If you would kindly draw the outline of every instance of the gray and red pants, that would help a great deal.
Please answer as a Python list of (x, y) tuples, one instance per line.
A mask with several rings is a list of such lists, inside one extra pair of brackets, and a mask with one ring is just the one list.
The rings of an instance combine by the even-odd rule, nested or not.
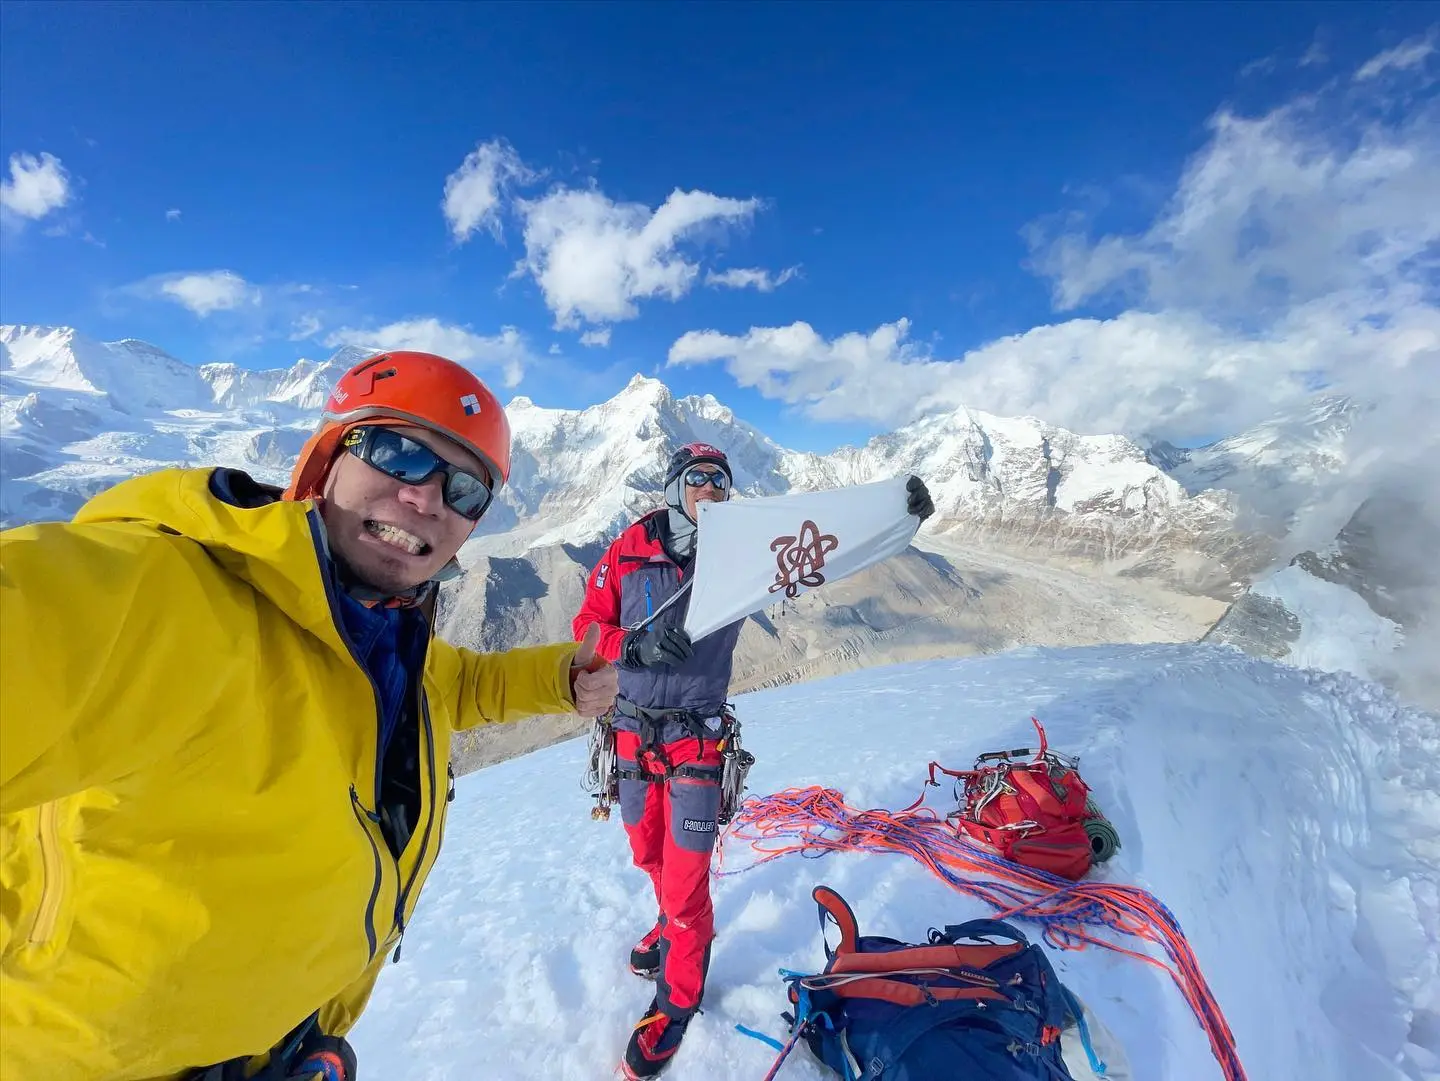
[[(618, 729), (615, 734), (622, 820), (630, 842), (635, 865), (650, 876), (655, 890), (662, 928), (657, 993), (660, 1010), (678, 1018), (691, 1015), (701, 1002), (714, 932), (713, 909), (708, 882), (721, 798), (719, 740), (690, 735), (642, 750), (640, 735)], [(644, 781), (627, 775), (639, 772), (657, 779)]]

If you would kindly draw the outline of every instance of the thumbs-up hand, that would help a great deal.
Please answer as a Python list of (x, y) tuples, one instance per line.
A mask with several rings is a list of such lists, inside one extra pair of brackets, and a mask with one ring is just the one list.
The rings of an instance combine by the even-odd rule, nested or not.
[(587, 628), (579, 648), (573, 658), (570, 669), (570, 681), (576, 714), (587, 717), (601, 716), (610, 709), (618, 692), (618, 673), (613, 665), (599, 655), (600, 625), (592, 621)]

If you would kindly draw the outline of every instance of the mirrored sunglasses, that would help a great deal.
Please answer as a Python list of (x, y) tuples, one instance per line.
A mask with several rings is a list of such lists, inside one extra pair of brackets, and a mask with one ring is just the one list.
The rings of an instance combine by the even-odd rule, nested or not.
[(701, 488), (708, 483), (713, 485), (717, 491), (726, 491), (731, 485), (730, 477), (722, 471), (711, 472), (697, 468), (692, 468), (685, 473), (684, 478), (686, 484), (691, 487)]
[(493, 492), (486, 480), (447, 461), (428, 447), (398, 431), (380, 426), (367, 426), (353, 429), (345, 436), (344, 446), (355, 456), (386, 475), (407, 484), (421, 485), (438, 473), (444, 477), (443, 498), (448, 507), (469, 520), (479, 520), (493, 500)]

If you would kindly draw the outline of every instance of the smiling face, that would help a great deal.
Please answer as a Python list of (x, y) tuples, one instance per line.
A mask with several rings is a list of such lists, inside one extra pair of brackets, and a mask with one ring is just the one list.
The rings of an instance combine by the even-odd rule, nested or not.
[[(685, 512), (692, 521), (698, 521), (698, 505), (702, 502), (723, 502), (729, 497), (729, 489), (720, 492), (711, 482), (697, 488), (685, 483), (684, 488)], [(691, 468), (710, 475), (723, 474), (723, 470), (712, 464), (704, 463)]]
[[(445, 505), (443, 494), (444, 477), (437, 473), (418, 486), (396, 480), (350, 453), (342, 452), (336, 459), (325, 481), (321, 511), (332, 552), (364, 583), (385, 594), (398, 595), (430, 579), (454, 557), (476, 524)], [(454, 442), (427, 429), (387, 424), (459, 467), (486, 477), (487, 472), (477, 458)]]

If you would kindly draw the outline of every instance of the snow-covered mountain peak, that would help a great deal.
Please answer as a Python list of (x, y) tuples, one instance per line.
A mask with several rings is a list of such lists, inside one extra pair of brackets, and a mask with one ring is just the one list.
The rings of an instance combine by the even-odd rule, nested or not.
[(1296, 409), (1288, 410), (1248, 430), (1189, 451), (1161, 441), (1149, 447), (1148, 458), (1175, 479), (1192, 495), (1211, 489), (1222, 489), (1232, 493), (1270, 529), (1283, 529), (1295, 515), (1346, 470), (1350, 461), (1348, 438), (1357, 420), (1372, 407), (1347, 396), (1321, 393)]
[(0, 370), (33, 388), (45, 388), (107, 397), (112, 408), (131, 414), (155, 410), (207, 407), (213, 401), (198, 369), (147, 343), (132, 338), (106, 344), (88, 338), (67, 327), (9, 326), (0, 329), (0, 343), (5, 348)]
[[(1121, 436), (1080, 436), (1032, 417), (1006, 418), (967, 408), (931, 415), (865, 443), (820, 455), (783, 448), (711, 394), (675, 397), (663, 381), (637, 372), (612, 398), (583, 409), (552, 409), (518, 396), (507, 407), (513, 435), (512, 474), (474, 543), (491, 555), (516, 555), (545, 544), (585, 545), (612, 535), (621, 524), (658, 504), (666, 465), (674, 446), (699, 439), (725, 449), (742, 497), (854, 484), (913, 473), (927, 479), (938, 510), (928, 528), (976, 537), (1058, 545), (1073, 554), (1148, 562), (1147, 566), (1210, 590), (1236, 579), (1233, 570), (1215, 568), (1242, 547), (1226, 534), (1234, 522), (1223, 495), (1188, 492), (1134, 442)], [(92, 492), (124, 476), (178, 462), (239, 465), (270, 481), (284, 479), (334, 380), (364, 352), (345, 348), (323, 361), (303, 359), (287, 368), (255, 371), (224, 363), (193, 367), (141, 342), (95, 343), (67, 328), (6, 327), (2, 332), (7, 491), (0, 514), (7, 523), (67, 514)], [(1197, 546), (1208, 554), (1197, 560), (1179, 553)]]

